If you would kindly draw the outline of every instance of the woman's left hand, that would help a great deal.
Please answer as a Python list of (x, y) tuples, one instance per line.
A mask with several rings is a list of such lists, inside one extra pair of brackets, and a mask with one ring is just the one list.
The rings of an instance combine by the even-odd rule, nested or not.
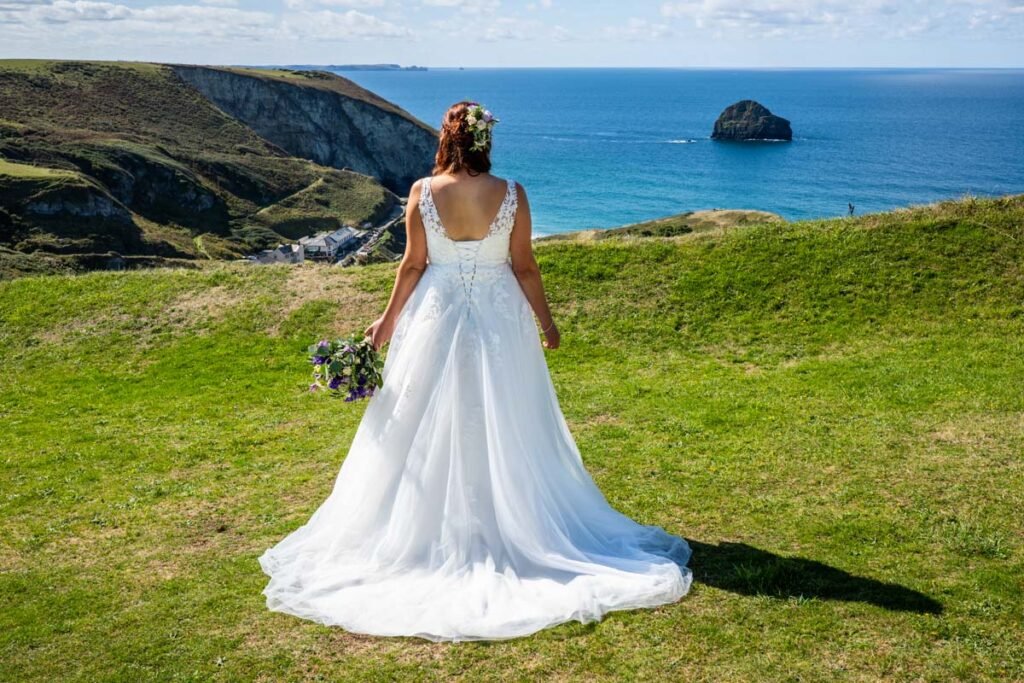
[(552, 322), (549, 328), (546, 332), (542, 332), (544, 339), (542, 342), (543, 347), (552, 350), (558, 349), (560, 345), (560, 333), (556, 325)]
[(372, 323), (364, 332), (365, 337), (369, 337), (374, 348), (378, 350), (386, 343), (390, 340), (394, 330), (394, 325), (386, 317), (382, 316)]

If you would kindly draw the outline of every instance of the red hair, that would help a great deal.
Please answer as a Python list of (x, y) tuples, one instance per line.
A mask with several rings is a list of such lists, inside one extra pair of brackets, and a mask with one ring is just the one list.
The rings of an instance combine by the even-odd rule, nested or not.
[(490, 153), (490, 141), (480, 150), (471, 150), (474, 143), (474, 137), (466, 121), (466, 113), (472, 103), (468, 101), (461, 101), (452, 105), (444, 115), (435, 159), (434, 174), (455, 173), (465, 170), (471, 175), (489, 172), (491, 168)]

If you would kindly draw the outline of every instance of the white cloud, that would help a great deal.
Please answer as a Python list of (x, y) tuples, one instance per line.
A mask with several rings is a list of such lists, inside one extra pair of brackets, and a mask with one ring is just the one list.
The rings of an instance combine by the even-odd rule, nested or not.
[(59, 25), (70, 31), (93, 24), (115, 22), (119, 25), (119, 31), (152, 32), (171, 32), (204, 35), (237, 36), (251, 34), (254, 29), (265, 30), (272, 28), (276, 21), (275, 16), (266, 12), (244, 11), (232, 8), (200, 5), (160, 5), (142, 8), (136, 8), (120, 4), (90, 0), (56, 0), (52, 3), (34, 5), (26, 11), (18, 13), (18, 21), (27, 28)]
[[(765, 57), (769, 63), (1021, 65), (1024, 54), (1024, 0), (666, 0), (626, 3), (585, 0), (189, 0), (0, 0), (0, 44), (8, 56), (52, 56), (55, 48), (64, 56), (246, 63), (313, 61), (321, 58), (324, 43), (351, 43), (350, 49), (332, 51), (335, 59), (436, 64), (465, 58), (462, 43), (492, 42), (477, 62), (492, 64), (670, 63), (690, 61), (725, 64), (749, 64), (749, 59)], [(673, 38), (673, 50), (644, 50), (643, 42)], [(826, 42), (837, 49), (823, 54), (819, 45)], [(753, 49), (735, 50), (736, 40)]]
[(670, 18), (690, 18), (701, 28), (721, 27), (727, 28), (833, 24), (841, 20), (840, 15), (851, 7), (881, 3), (873, 2), (853, 4), (834, 0), (771, 0), (767, 2), (752, 0), (686, 0), (674, 2), (665, 2), (661, 7), (661, 15)]
[(385, 0), (285, 0), (286, 7), (293, 9), (298, 9), (324, 7), (367, 8), (381, 7), (385, 5)]
[(1024, 14), (1024, 0), (863, 0), (856, 2), (841, 0), (671, 0), (661, 3), (660, 14), (668, 20), (688, 20), (698, 29), (712, 31), (714, 35), (740, 35), (752, 37), (780, 37), (784, 36), (898, 38), (941, 32), (953, 33), (982, 26), (994, 28), (1010, 16)]
[(431, 21), (427, 26), (431, 33), (450, 37), (463, 41), (493, 42), (510, 41), (565, 42), (574, 39), (574, 34), (563, 26), (557, 25), (551, 26), (536, 19), (490, 15), (484, 16), (472, 14), (466, 15), (457, 14), (448, 19)]
[(35, 7), (30, 13), (31, 18), (39, 21), (51, 23), (67, 23), (79, 21), (120, 21), (132, 17), (133, 10), (127, 6), (104, 2), (95, 2), (91, 0), (58, 0), (52, 4)]
[(631, 17), (623, 25), (609, 26), (602, 29), (602, 34), (606, 39), (630, 41), (637, 41), (658, 40), (672, 35), (672, 27), (662, 23), (654, 23), (642, 18)]
[(556, 25), (551, 28), (551, 39), (558, 42), (568, 42), (576, 39), (576, 34), (564, 26)]
[(531, 34), (528, 25), (518, 20), (510, 18), (498, 18), (487, 22), (478, 38), (486, 42), (494, 42), (504, 40), (526, 40)]
[(410, 37), (413, 33), (407, 28), (356, 10), (342, 12), (324, 11), (301, 12), (285, 16), (282, 23), (285, 33), (296, 39), (308, 39), (326, 41), (335, 41), (368, 38), (391, 38)]
[(423, 5), (431, 7), (437, 7), (458, 9), (461, 13), (472, 14), (480, 14), (496, 12), (500, 6), (500, 0), (422, 0)]
[(235, 0), (199, 0), (205, 4), (181, 5), (156, 5), (139, 8), (117, 3), (92, 0), (55, 0), (47, 4), (34, 4), (19, 12), (0, 12), (0, 23), (12, 24), (10, 32), (21, 36), (36, 35), (41, 42), (55, 39), (88, 41), (91, 35), (105, 42), (114, 35), (105, 26), (117, 24), (116, 35), (120, 40), (137, 36), (139, 40), (151, 40), (166, 44), (178, 36), (186, 40), (197, 37), (216, 40), (281, 41), (340, 41), (373, 38), (395, 38), (412, 36), (408, 28), (353, 9), (344, 11), (300, 9), (280, 15), (267, 12), (243, 10), (228, 6), (218, 6)]

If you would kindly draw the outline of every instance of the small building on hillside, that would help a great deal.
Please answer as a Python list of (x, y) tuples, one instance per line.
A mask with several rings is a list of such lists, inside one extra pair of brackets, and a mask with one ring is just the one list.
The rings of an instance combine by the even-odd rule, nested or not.
[(350, 249), (358, 239), (359, 231), (350, 226), (344, 226), (330, 233), (323, 233), (310, 237), (301, 238), (298, 243), (303, 247), (306, 257), (312, 260), (333, 260)]
[(304, 261), (304, 249), (302, 245), (298, 244), (280, 245), (274, 249), (263, 250), (252, 256), (248, 257), (248, 261), (259, 264), (288, 263), (300, 263)]

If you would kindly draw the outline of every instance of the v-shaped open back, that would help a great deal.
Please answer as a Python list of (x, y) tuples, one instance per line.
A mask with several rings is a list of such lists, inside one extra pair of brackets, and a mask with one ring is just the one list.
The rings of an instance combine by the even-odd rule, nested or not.
[(435, 265), (453, 264), (496, 265), (506, 262), (509, 257), (510, 234), (514, 225), (517, 208), (516, 181), (509, 179), (505, 196), (485, 235), (479, 239), (467, 240), (454, 240), (449, 236), (442, 223), (433, 200), (430, 176), (422, 180), (419, 207), (426, 234), (428, 262)]
[[(443, 224), (433, 198), (431, 183), (433, 178), (429, 176), (424, 179), (421, 189), (421, 212), (424, 216), (425, 225), (429, 222), (433, 222), (433, 227), (437, 229), (443, 237), (454, 243), (463, 242), (467, 243), (480, 242), (505, 228), (511, 230), (512, 225), (502, 225), (507, 222), (514, 223), (515, 210), (517, 197), (514, 180), (508, 179), (506, 191), (501, 203), (484, 236), (476, 239), (452, 239)], [(429, 218), (425, 215), (430, 213)]]

